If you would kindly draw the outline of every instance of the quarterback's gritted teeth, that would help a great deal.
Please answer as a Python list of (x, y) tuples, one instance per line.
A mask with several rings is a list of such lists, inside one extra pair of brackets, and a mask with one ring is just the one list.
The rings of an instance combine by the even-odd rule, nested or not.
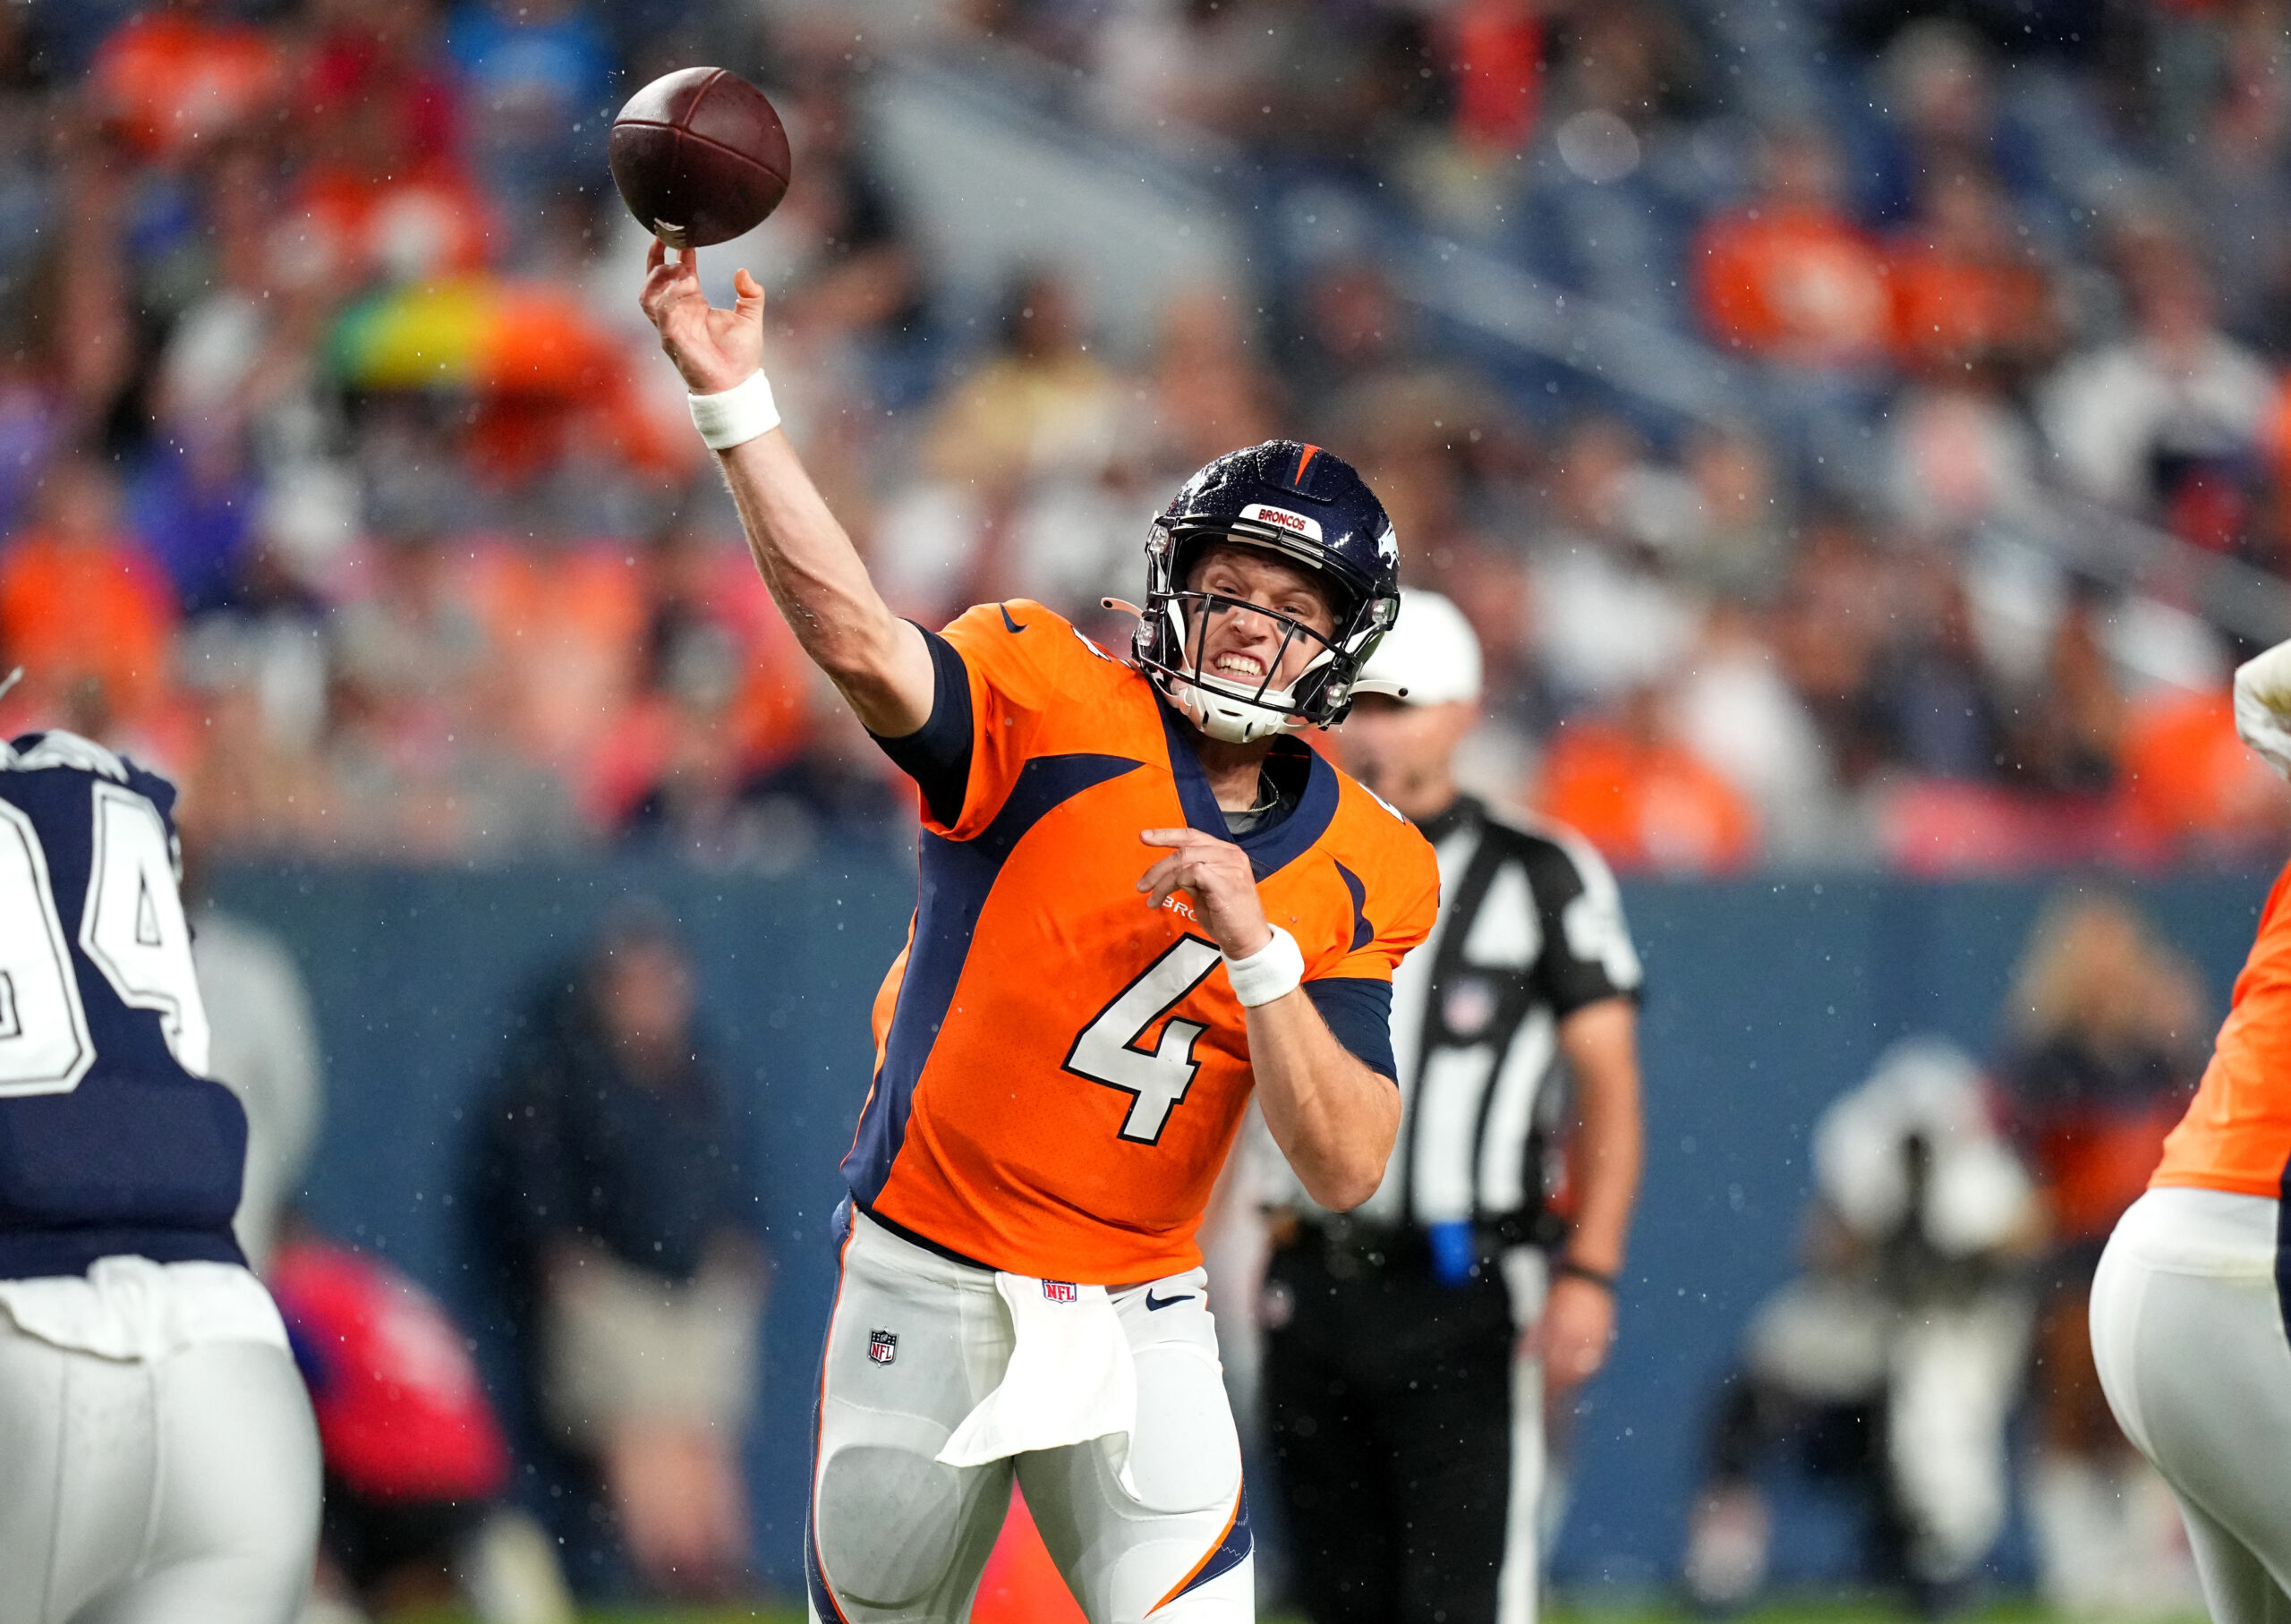
[(1247, 656), (1229, 653), (1219, 657), (1214, 663), (1214, 668), (1220, 671), (1253, 677), (1264, 676), (1266, 670), (1263, 664)]

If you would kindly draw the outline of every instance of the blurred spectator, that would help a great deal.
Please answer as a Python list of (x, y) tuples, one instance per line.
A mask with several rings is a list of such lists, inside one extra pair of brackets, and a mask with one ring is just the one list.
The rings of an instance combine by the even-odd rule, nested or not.
[(1804, 706), (1783, 676), (1773, 651), (1759, 634), (1759, 620), (1740, 605), (1724, 602), (1713, 607), (1690, 667), (1677, 689), (1677, 723), (1682, 744), (1725, 778), (1752, 810), (1766, 861), (1783, 866), (1852, 855), (1840, 824), (1844, 816), (1818, 733)]
[(609, 83), (614, 63), (609, 41), (577, 0), (465, 0), (452, 13), (445, 45), (466, 85), (473, 156), (494, 191), (519, 217), (558, 183), (601, 184), (606, 129), (614, 110)]
[(1893, 409), (1884, 491), (1893, 514), (1912, 532), (1925, 536), (1956, 537), (1989, 520), (2021, 517), (2040, 508), (2038, 443), (2023, 417), (1993, 379), (1975, 373), (1962, 373), (1945, 381), (1905, 389)]
[(2094, 592), (2083, 591), (2072, 599), (2053, 633), (2040, 684), (2021, 697), (2007, 751), (2009, 769), (2023, 787), (2074, 795), (2099, 796), (2116, 784), (2126, 706), (2101, 633), (2102, 608)]
[(1030, 272), (1007, 291), (1001, 316), (1001, 347), (953, 389), (936, 411), (925, 440), (925, 458), (937, 477), (1002, 491), (1019, 480), (1078, 463), (1091, 467), (1113, 452), (1121, 409), (1114, 376), (1103, 361), (1090, 353), (1075, 294), (1065, 280), (1052, 272)]
[(574, 980), (555, 979), (532, 1007), (504, 1072), (489, 1092), (473, 1206), (479, 1246), (505, 1288), (546, 1437), (580, 1466), (645, 1588), (690, 1595), (726, 1595), (745, 1586), (749, 1536), (739, 1443), (752, 1408), (764, 1271), (751, 1225), (743, 1117), (695, 1040), (693, 965), (674, 928), (655, 904), (631, 904), (608, 921)]
[(2010, 1499), (2006, 1431), (2026, 1356), (2031, 1310), (2021, 1261), (2041, 1226), (2041, 1212), (2025, 1171), (1993, 1124), (1980, 1075), (1969, 1059), (1945, 1041), (1909, 1039), (1885, 1051), (1868, 1080), (1827, 1108), (1815, 1125), (1810, 1149), (1816, 1195), (1804, 1227), (1804, 1272), (1760, 1305), (1746, 1331), (1740, 1368), (1725, 1379), (1714, 1410), (1702, 1489), (1692, 1511), (1683, 1577), (1698, 1606), (1733, 1611), (1752, 1599), (1764, 1585), (1772, 1525), (1763, 1483), (1778, 1454), (1853, 1495), (1866, 1509), (1865, 1576), (1878, 1583), (1905, 1586), (1928, 1617), (1951, 1611), (1967, 1599), (2005, 1523)]
[[(2010, 47), (1999, 52), (1955, 15), (1927, 15), (1898, 28), (1873, 64), (1886, 116), (1866, 160), (1863, 193), (1879, 217), (1900, 218), (1918, 208), (1917, 191), (1935, 180), (1969, 171), (1994, 176), (2009, 192), (2015, 215), (2047, 225), (2044, 176), (2027, 130), (2014, 118), (2001, 92), (2011, 83), (1999, 72), (1999, 57), (2010, 63)], [(1901, 13), (1872, 7), (1870, 14), (1896, 24)]]
[(2120, 757), (2128, 812), (2136, 827), (2159, 838), (2165, 851), (2180, 857), (2236, 861), (2239, 855), (2270, 854), (2279, 846), (2291, 809), (2282, 781), (2236, 734), (2231, 698), (2224, 684), (2212, 691), (2194, 693), (2162, 685), (2133, 701), (2123, 733)]
[(1163, 310), (1160, 334), (1150, 368), (1157, 455), (1163, 465), (1190, 472), (1232, 449), (1276, 437), (1282, 431), (1282, 401), (1260, 346), (1254, 344), (1237, 290), (1205, 285), (1174, 297)]
[(1555, 685), (1571, 701), (1608, 701), (1633, 685), (1662, 680), (1679, 666), (1695, 637), (1700, 607), (1684, 586), (1667, 573), (1648, 540), (1648, 532), (1665, 529), (1676, 497), (1693, 498), (1648, 465), (1644, 445), (1622, 422), (1595, 417), (1575, 426), (1554, 455), (1549, 523), (1533, 548), (1537, 643)]
[(1885, 669), (1878, 680), (1880, 721), (1895, 759), (1915, 772), (1963, 781), (1989, 781), (1998, 774), (2006, 742), (2006, 720), (1996, 684), (1976, 635), (1971, 602), (1950, 559), (1929, 553), (1902, 572), (1903, 624), (1885, 657)]
[(1932, 373), (1960, 371), (1974, 365), (2007, 365), (2045, 353), (2056, 326), (2048, 277), (2014, 232), (2009, 201), (1989, 174), (1968, 166), (1929, 177), (1921, 190), (1920, 217), (1897, 240), (1887, 263), (1893, 298), (1893, 344), (1904, 369)]
[(337, 1607), (346, 1600), (388, 1618), (437, 1607), (462, 1591), (483, 1624), (571, 1624), (574, 1615), (553, 1552), (537, 1525), (503, 1501), (512, 1468), (506, 1439), (488, 1401), (464, 1336), (437, 1301), (394, 1267), (326, 1238), (297, 1221), (266, 1274), (311, 1396), (325, 1464), (325, 1509), (317, 1590)]
[(669, 750), (656, 778), (623, 816), (617, 833), (626, 847), (667, 853), (711, 867), (741, 867), (781, 873), (801, 865), (826, 845), (906, 846), (911, 839), (912, 800), (882, 768), (881, 753), (844, 703), (814, 677), (805, 735), (795, 752), (760, 764), (744, 754), (724, 713), (686, 701), (673, 704)]
[(133, 480), (125, 503), (133, 532), (146, 554), (158, 561), (168, 577), (176, 600), (191, 616), (227, 603), (251, 534), (260, 499), (260, 481), (230, 441), (201, 440), (188, 446), (169, 443), (154, 448)]
[(2133, 311), (2133, 331), (2121, 342), (2068, 360), (2044, 387), (2041, 407), (2045, 428), (2068, 480), (2094, 497), (2125, 508), (2171, 518), (2189, 539), (2218, 545), (2225, 539), (2198, 523), (2207, 497), (2219, 497), (2253, 448), (2272, 395), (2271, 380), (2256, 358), (2218, 329), (2203, 266), (2175, 232), (2158, 220), (2138, 220), (2119, 227), (2117, 255)]
[(2287, 63), (2284, 33), (2257, 7), (2222, 18), (2219, 68), (2209, 107), (2202, 115), (2186, 174), (2187, 192), (2218, 285), (2223, 315), (2231, 329), (2279, 356), (2291, 338), (2291, 187), (2285, 163), (2291, 151), (2291, 63)]
[(1792, 545), (1788, 498), (1767, 446), (1750, 423), (1737, 421), (1693, 431), (1684, 447), (1682, 470), (1694, 492), (1696, 509), (1692, 526), (1671, 553), (1677, 567), (1708, 591), (1751, 600), (1763, 600), (1771, 594), (1784, 571)]
[(2080, 886), (2057, 892), (2031, 932), (2015, 972), (2007, 1010), (2007, 1050), (2000, 1069), (2013, 1130), (2048, 1208), (2053, 1241), (2045, 1265), (2033, 1391), (2035, 1457), (2028, 1490), (2044, 1595), (2063, 1612), (2154, 1613), (2197, 1604), (2191, 1561), (2169, 1494), (2117, 1430), (2099, 1382), (2087, 1321), (2091, 1277), (2115, 1222), (2142, 1191), (2202, 1072), (2210, 1029), (2197, 975), (2125, 899)]
[(1118, 374), (1090, 350), (1072, 290), (1058, 275), (1036, 271), (1019, 277), (1007, 292), (1001, 317), (1000, 348), (946, 394), (933, 412), (921, 448), (928, 479), (896, 501), (878, 531), (876, 556), (885, 592), (895, 606), (934, 625), (971, 603), (1025, 595), (1018, 567), (1016, 508), (1028, 481), (1041, 479), (1088, 481), (1104, 471), (1120, 448), (1128, 415)]
[(98, 717), (103, 726), (145, 722), (168, 697), (176, 610), (165, 574), (121, 527), (119, 487), (109, 470), (92, 457), (73, 455), (51, 466), (37, 496), (31, 529), (18, 532), (0, 552), (0, 660), (21, 665), (27, 673), (18, 702), (50, 716)]
[(1703, 321), (1716, 341), (1788, 365), (1826, 369), (1865, 364), (1876, 359), (1887, 339), (1892, 310), (1886, 264), (1877, 244), (1850, 221), (1842, 208), (1838, 155), (1825, 136), (1808, 126), (1778, 131), (1769, 137), (1762, 189), (1750, 202), (1720, 216), (1705, 228), (1691, 258)]
[(1754, 812), (1740, 792), (1678, 738), (1658, 691), (1641, 687), (1626, 698), (1614, 720), (1578, 716), (1557, 731), (1542, 764), (1531, 801), (1537, 809), (1583, 834), (1617, 870), (1719, 874), (1748, 864), (1758, 850), (1759, 831)]
[(519, 750), (528, 718), (520, 704), (523, 673), (496, 641), (499, 626), (513, 624), (486, 568), (490, 556), (471, 548), (457, 559), (432, 538), (415, 536), (379, 546), (370, 555), (371, 591), (346, 607), (340, 618), (336, 678), (330, 697), (334, 720), (323, 752), (332, 840), (345, 851), (436, 857), (447, 853), (530, 854), (567, 845), (576, 838), (577, 815), (563, 774)]
[(1835, 513), (1820, 515), (1807, 526), (1776, 607), (1772, 633), (1784, 672), (1822, 736), (1825, 755), (1835, 780), (1848, 792), (1860, 792), (1881, 773), (1886, 759), (1886, 733), (1872, 700), (1872, 685), (1887, 642), (1896, 630), (1892, 606), (1895, 584), (1882, 557), (1856, 522)]
[(169, 0), (125, 21), (99, 48), (91, 69), (87, 95), (92, 110), (142, 155), (174, 162), (237, 128), (251, 126), (275, 104), (283, 88), (285, 55), (269, 34), (230, 16), (216, 0)]
[(429, 9), (417, 1), (393, 21), (385, 7), (345, 9), (323, 41), (302, 87), (302, 128), (309, 144), (306, 166), (286, 203), (281, 273), (291, 285), (326, 285), (337, 298), (355, 292), (370, 281), (409, 282), (473, 271), (485, 264), (494, 224), (490, 204), (467, 177), (455, 141), (458, 99), (428, 56), (435, 41), (414, 24)]

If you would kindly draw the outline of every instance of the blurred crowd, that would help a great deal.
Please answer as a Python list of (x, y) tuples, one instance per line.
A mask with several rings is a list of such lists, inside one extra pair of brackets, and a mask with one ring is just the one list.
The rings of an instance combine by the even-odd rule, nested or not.
[(1863, 1577), (1905, 1589), (1924, 1617), (1948, 1616), (1980, 1593), (2015, 1502), (2023, 1509), (2040, 1594), (2061, 1617), (2165, 1618), (2199, 1604), (2187, 1538), (2163, 1483), (2114, 1425), (2092, 1356), (2088, 1305), (2099, 1255), (2117, 1220), (2138, 1196), (2202, 1071), (2209, 1016), (2199, 977), (2177, 950), (2128, 898), (2074, 883), (2062, 887), (2034, 922), (2006, 996), (1998, 1050), (1987, 1070), (1957, 1046), (1932, 1034), (1901, 1040), (1816, 1119), (1808, 1143), (1814, 1192), (1802, 1222), (1800, 1273), (1759, 1305), (1712, 1406), (1682, 1578), (1697, 1606), (1716, 1617), (1740, 1611), (1767, 1584), (1777, 1520), (1775, 1490), (1794, 1476), (1859, 1501)]
[[(611, 110), (656, 72), (719, 60), (765, 83), (791, 126), (796, 184), (739, 254), (769, 286), (774, 385), (809, 464), (898, 609), (929, 625), (985, 598), (1037, 597), (1119, 642), (1147, 522), (1184, 475), (1222, 450), (1279, 434), (1324, 443), (1358, 463), (1397, 520), (1407, 579), (1463, 604), (1489, 652), (1491, 718), (1470, 752), (1481, 788), (1575, 823), (1623, 870), (1723, 872), (1763, 863), (1886, 863), (1928, 872), (2087, 861), (2241, 860), (2280, 843), (2291, 802), (2232, 735), (2226, 676), (2250, 646), (2206, 619), (2189, 571), (2214, 558), (2291, 574), (2291, 36), (2271, 0), (2006, 7), (1572, 0), (949, 0), (888, 41), (872, 8), (673, 0), (0, 1), (0, 668), (24, 667), (0, 728), (61, 722), (171, 770), (211, 851), (440, 862), (628, 847), (740, 866), (791, 866), (824, 840), (907, 840), (908, 794), (812, 675), (765, 596), (634, 300), (645, 239), (613, 195), (601, 157)], [(1226, 182), (1279, 218), (1282, 199), (1351, 197), (1381, 233), (1444, 234), (1733, 368), (1730, 410), (1680, 419), (1563, 369), (1522, 371), (1432, 317), (1375, 234), (1307, 233), (1257, 257), (1266, 285), (1179, 290), (1135, 352), (1108, 346), (1087, 286), (1048, 266), (1016, 268), (992, 310), (943, 285), (869, 134), (864, 90), (899, 48), (1045, 71), (1076, 119)], [(2168, 563), (2127, 583), (1999, 537), (2067, 501), (2149, 527)], [(720, 300), (732, 258), (703, 263)]]

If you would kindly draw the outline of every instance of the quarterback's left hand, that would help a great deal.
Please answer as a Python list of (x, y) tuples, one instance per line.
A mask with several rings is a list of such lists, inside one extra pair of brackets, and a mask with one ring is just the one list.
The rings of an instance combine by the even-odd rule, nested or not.
[(1248, 858), (1239, 846), (1188, 828), (1145, 829), (1140, 838), (1145, 844), (1173, 849), (1154, 863), (1137, 883), (1137, 890), (1147, 893), (1149, 906), (1159, 910), (1174, 890), (1189, 892), (1205, 931), (1229, 958), (1244, 958), (1262, 949), (1272, 938)]
[(1541, 1317), (1529, 1333), (1543, 1361), (1546, 1383), (1554, 1390), (1572, 1387), (1597, 1373), (1605, 1361), (1615, 1331), (1615, 1305), (1613, 1293), (1597, 1283), (1563, 1275), (1553, 1279)]

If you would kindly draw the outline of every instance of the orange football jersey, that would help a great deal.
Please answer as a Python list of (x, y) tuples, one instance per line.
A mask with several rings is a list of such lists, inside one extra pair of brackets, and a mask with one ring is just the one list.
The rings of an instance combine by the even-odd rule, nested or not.
[(2151, 1186), (2190, 1186), (2278, 1198), (2283, 1195), (2287, 1164), (2291, 1162), (2291, 907), (2287, 907), (2287, 891), (2291, 891), (2291, 867), (2286, 867), (2269, 895), (2254, 944), (2234, 988), (2232, 1002), (2197, 1094), (2166, 1142), (2161, 1161), (2150, 1180)]
[[(1195, 1231), (1253, 1086), (1245, 1022), (1215, 948), (1181, 892), (1154, 910), (1135, 884), (1167, 851), (1140, 843), (1143, 829), (1188, 826), (1231, 839), (1196, 753), (1151, 682), (1038, 603), (1017, 601), (973, 608), (943, 633), (968, 673), (972, 751), (959, 814), (946, 823), (924, 808), (919, 904), (909, 937), (875, 1001), (878, 1069), (844, 1171), (856, 1200), (871, 1213), (946, 1250), (1001, 1270), (1088, 1283), (1135, 1283), (1197, 1266)], [(1347, 977), (1388, 983), (1397, 962), (1428, 933), (1437, 905), (1437, 866), (1427, 842), (1398, 814), (1296, 740), (1278, 742), (1304, 776), (1301, 795), (1286, 819), (1243, 837), (1269, 920), (1295, 936), (1310, 981)]]

